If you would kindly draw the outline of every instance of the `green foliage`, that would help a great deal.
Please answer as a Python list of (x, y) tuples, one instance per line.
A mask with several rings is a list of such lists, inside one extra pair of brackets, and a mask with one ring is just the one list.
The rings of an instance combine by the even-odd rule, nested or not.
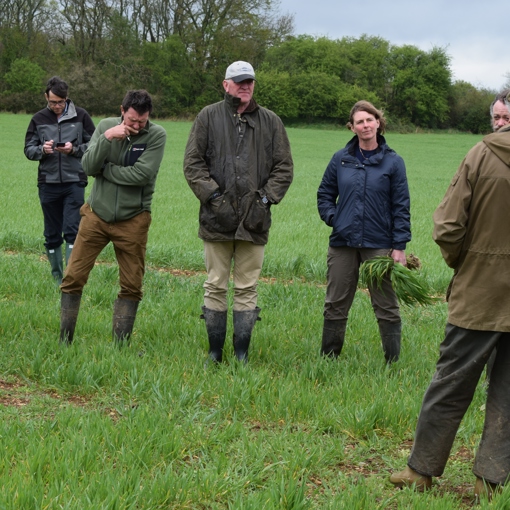
[(299, 100), (294, 91), (295, 78), (291, 76), (288, 72), (268, 71), (258, 71), (255, 93), (258, 102), (276, 113), (283, 118), (298, 118), (300, 109)]
[[(378, 36), (345, 37), (337, 40), (306, 35), (292, 36), (292, 16), (279, 16), (277, 0), (259, 0), (220, 2), (210, 0), (170, 3), (165, 0), (155, 0), (149, 4), (132, 0), (88, 3), (78, 0), (56, 0), (52, 5), (45, 2), (4, 7), (5, 20), (0, 20), (0, 92), (0, 110), (33, 112), (40, 107), (41, 82), (53, 75), (61, 75), (70, 85), (70, 95), (76, 102), (96, 115), (110, 115), (118, 111), (119, 100), (128, 88), (145, 87), (154, 97), (154, 116), (186, 118), (223, 97), (222, 82), (225, 68), (234, 60), (248, 60), (255, 66), (257, 73), (256, 99), (285, 119), (299, 122), (343, 124), (356, 100), (365, 99), (384, 109), (392, 127), (408, 133), (418, 128), (455, 128), (479, 133), (485, 131), (482, 104), (492, 92), (464, 89), (451, 83), (450, 58), (442, 47), (426, 52), (414, 46), (397, 46)], [(44, 72), (36, 79), (36, 67), (20, 69), (13, 63), (26, 60)], [(29, 80), (20, 79), (27, 70)]]
[(195, 82), (190, 70), (185, 47), (177, 36), (172, 36), (162, 43), (144, 43), (142, 55), (148, 89), (152, 91), (155, 106), (154, 110), (162, 117), (178, 116), (192, 107)]
[(491, 125), (489, 111), (489, 107), (493, 100), (495, 95), (493, 91), (484, 89), (478, 89), (472, 85), (464, 81), (457, 81), (452, 86), (450, 93), (450, 111), (451, 124), (460, 130), (479, 134), (491, 132)]
[(4, 79), (8, 88), (5, 94), (16, 94), (28, 92), (29, 93), (38, 94), (43, 86), (44, 82), (45, 72), (38, 64), (33, 62), (26, 58), (16, 59), (11, 65), (10, 70), (5, 74)]
[(416, 125), (433, 128), (438, 127), (447, 120), (448, 110), (448, 97), (451, 80), (451, 72), (449, 68), (449, 58), (443, 49), (435, 48), (427, 53), (413, 46), (406, 45), (393, 51), (390, 58), (393, 77), (388, 107), (392, 115), (404, 121), (408, 121)]
[(391, 257), (375, 257), (375, 258), (364, 262), (360, 267), (360, 277), (363, 284), (368, 287), (376, 287), (381, 288), (384, 278), (389, 275), (392, 287), (400, 303), (407, 306), (420, 305), (429, 305), (434, 304), (437, 300), (430, 296), (430, 291), (425, 281), (421, 279), (417, 276), (416, 271), (412, 271), (401, 264), (395, 263)]

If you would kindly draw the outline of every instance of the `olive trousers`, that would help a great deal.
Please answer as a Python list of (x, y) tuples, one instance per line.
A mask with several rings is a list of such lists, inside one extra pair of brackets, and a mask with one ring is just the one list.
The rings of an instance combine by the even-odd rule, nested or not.
[(445, 338), (440, 347), (440, 354), (435, 373), (424, 397), (418, 421), (414, 443), (408, 462), (408, 466), (424, 476), (442, 476), (460, 423), (472, 400), (480, 377), (492, 353), (496, 353), (488, 387), (483, 433), (475, 459), (473, 471), (476, 476), (492, 483), (505, 483), (510, 473), (510, 435), (508, 427), (510, 420), (510, 332), (501, 332), (469, 330), (447, 323)]

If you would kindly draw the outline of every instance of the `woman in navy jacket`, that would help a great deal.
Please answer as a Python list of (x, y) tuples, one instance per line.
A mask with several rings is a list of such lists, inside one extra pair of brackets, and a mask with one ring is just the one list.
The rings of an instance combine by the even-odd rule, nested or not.
[[(327, 261), (328, 267), (321, 354), (336, 357), (340, 354), (344, 340), (348, 315), (356, 292), (360, 263), (378, 256), (389, 255), (398, 263), (406, 265), (405, 248), (411, 238), (410, 225), (410, 201), (405, 166), (401, 157), (387, 145), (383, 135), (387, 123), (382, 112), (366, 101), (358, 101), (351, 110), (348, 126), (355, 134), (346, 146), (333, 156), (326, 170), (318, 190), (318, 209), (322, 220), (333, 229), (330, 238)], [(369, 288), (373, 308), (378, 322), (385, 358), (388, 363), (398, 360), (400, 351), (401, 323), (397, 299), (388, 276), (380, 287)]]

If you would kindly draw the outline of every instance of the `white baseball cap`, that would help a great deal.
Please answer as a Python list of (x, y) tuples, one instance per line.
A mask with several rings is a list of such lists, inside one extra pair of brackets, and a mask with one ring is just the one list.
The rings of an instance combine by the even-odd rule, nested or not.
[(225, 81), (230, 79), (237, 83), (249, 79), (255, 79), (255, 73), (252, 65), (247, 62), (241, 61), (236, 61), (227, 68), (225, 76)]

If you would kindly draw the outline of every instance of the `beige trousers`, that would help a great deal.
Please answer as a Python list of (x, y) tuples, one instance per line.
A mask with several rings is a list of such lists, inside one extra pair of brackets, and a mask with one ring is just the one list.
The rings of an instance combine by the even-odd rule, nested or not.
[(204, 241), (204, 248), (205, 264), (208, 276), (204, 286), (205, 291), (204, 298), (204, 304), (207, 308), (218, 311), (227, 310), (227, 294), (230, 275), (233, 262), (234, 304), (234, 310), (239, 311), (254, 310), (257, 305), (257, 283), (261, 272), (264, 255), (264, 245), (259, 245), (246, 241), (230, 241), (212, 242)]

